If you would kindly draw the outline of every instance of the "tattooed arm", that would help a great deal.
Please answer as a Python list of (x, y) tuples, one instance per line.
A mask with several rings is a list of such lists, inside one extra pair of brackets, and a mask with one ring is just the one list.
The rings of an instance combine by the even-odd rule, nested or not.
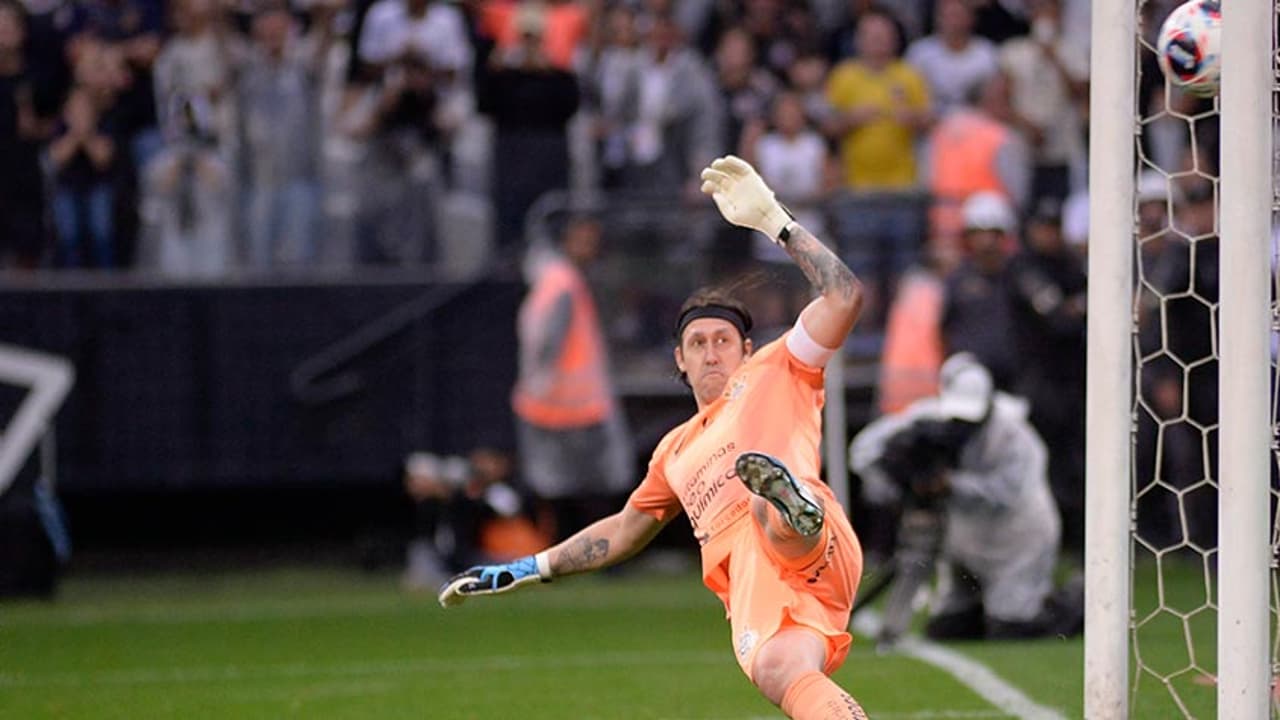
[(441, 588), (437, 599), (444, 608), (460, 604), (471, 597), (508, 593), (530, 585), (549, 581), (555, 577), (587, 572), (613, 565), (634, 555), (651, 541), (666, 524), (627, 505), (622, 511), (594, 523), (565, 541), (542, 552), (500, 564), (475, 566), (452, 577)]
[(551, 573), (556, 577), (593, 571), (616, 564), (634, 555), (642, 549), (655, 537), (665, 524), (649, 515), (634, 509), (628, 504), (619, 512), (595, 522), (559, 544), (547, 550)]
[(834, 348), (841, 346), (860, 314), (863, 301), (863, 290), (860, 282), (850, 269), (823, 243), (796, 222), (789, 226), (789, 237), (784, 247), (821, 296), (803, 310), (800, 317), (805, 329), (813, 340), (823, 347)]
[(777, 200), (773, 192), (750, 164), (733, 155), (714, 160), (702, 173), (702, 192), (711, 196), (725, 219), (735, 225), (755, 229), (785, 248), (822, 297), (802, 311), (801, 321), (810, 338), (824, 348), (836, 348), (841, 345), (860, 313), (863, 297), (861, 285), (852, 272), (840, 259), (794, 220), (792, 216)]

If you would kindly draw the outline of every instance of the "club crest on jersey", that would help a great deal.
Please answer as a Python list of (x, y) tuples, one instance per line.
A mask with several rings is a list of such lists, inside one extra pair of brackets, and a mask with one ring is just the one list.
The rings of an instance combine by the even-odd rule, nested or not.
[(727, 400), (732, 401), (737, 400), (745, 392), (747, 384), (745, 377), (738, 376), (734, 378), (729, 387), (725, 392), (725, 396)]

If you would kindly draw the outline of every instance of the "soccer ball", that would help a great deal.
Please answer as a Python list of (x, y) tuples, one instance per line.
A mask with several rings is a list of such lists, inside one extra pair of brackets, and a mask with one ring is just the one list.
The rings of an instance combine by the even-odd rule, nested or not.
[(1173, 86), (1198, 97), (1210, 97), (1218, 91), (1221, 65), (1221, 0), (1188, 0), (1170, 14), (1161, 27), (1157, 44), (1158, 62), (1164, 74)]

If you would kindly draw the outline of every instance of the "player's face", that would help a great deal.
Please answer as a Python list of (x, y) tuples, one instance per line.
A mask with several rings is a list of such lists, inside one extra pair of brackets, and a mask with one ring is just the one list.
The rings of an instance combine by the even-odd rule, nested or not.
[(680, 347), (675, 350), (676, 365), (686, 374), (700, 408), (710, 403), (722, 394), (729, 378), (743, 362), (750, 351), (750, 340), (744, 340), (734, 325), (725, 320), (717, 318), (699, 318), (689, 323), (683, 334)]

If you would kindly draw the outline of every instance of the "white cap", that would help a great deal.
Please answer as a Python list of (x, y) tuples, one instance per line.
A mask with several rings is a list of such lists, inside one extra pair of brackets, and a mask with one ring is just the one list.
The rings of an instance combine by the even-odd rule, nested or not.
[(948, 358), (940, 370), (939, 412), (943, 417), (971, 422), (977, 422), (986, 417), (990, 407), (994, 391), (993, 381), (990, 374), (974, 355), (967, 353), (958, 353)]
[(1158, 171), (1148, 169), (1140, 173), (1137, 182), (1136, 190), (1137, 202), (1140, 204), (1148, 202), (1165, 202), (1170, 199), (1176, 204), (1180, 204), (1182, 200), (1182, 194), (1178, 184), (1168, 182), (1168, 178)]
[(996, 230), (1008, 233), (1016, 232), (1016, 220), (1012, 205), (1003, 195), (990, 191), (984, 191), (968, 196), (963, 205), (964, 229), (969, 230)]

